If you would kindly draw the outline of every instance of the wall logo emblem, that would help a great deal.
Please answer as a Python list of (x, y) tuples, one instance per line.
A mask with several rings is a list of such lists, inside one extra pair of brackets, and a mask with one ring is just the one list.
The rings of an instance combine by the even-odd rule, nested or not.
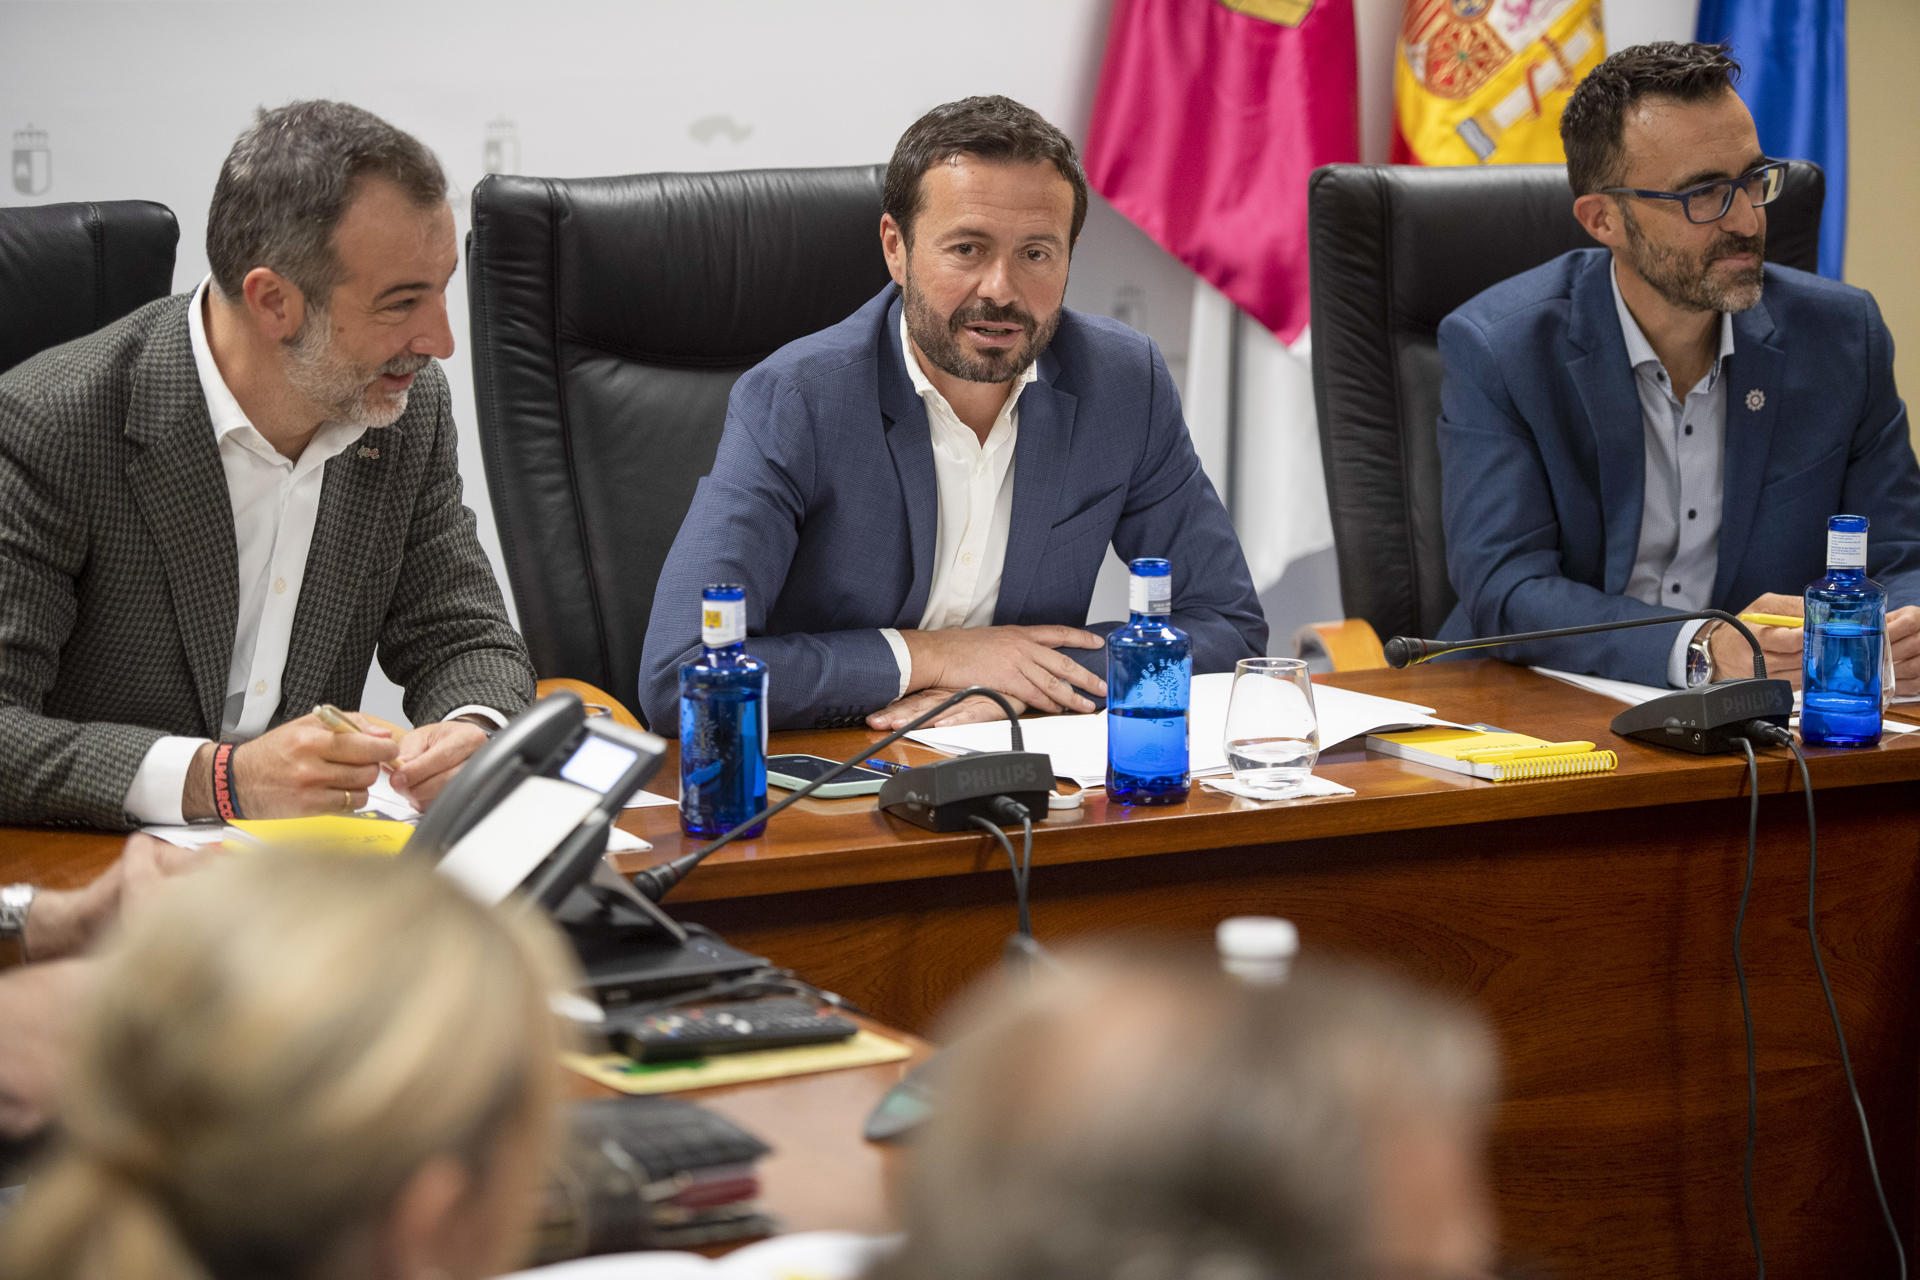
[(520, 145), (516, 122), (502, 118), (487, 123), (483, 152), (483, 171), (488, 174), (516, 174), (520, 172)]
[(51, 188), (51, 158), (46, 131), (34, 129), (30, 123), (26, 129), (13, 132), (12, 179), (14, 190), (22, 195), (33, 196), (44, 194)]
[(737, 144), (745, 141), (752, 133), (752, 125), (742, 124), (729, 115), (718, 114), (707, 116), (693, 122), (688, 129), (689, 136), (694, 140), (703, 144), (710, 144), (718, 137), (724, 137), (729, 141)]

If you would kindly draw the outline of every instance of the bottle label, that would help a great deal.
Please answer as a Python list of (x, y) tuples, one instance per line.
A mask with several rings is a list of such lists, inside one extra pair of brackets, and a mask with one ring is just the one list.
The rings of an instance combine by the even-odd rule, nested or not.
[(1864, 568), (1866, 564), (1866, 547), (1867, 533), (1863, 531), (1844, 531), (1830, 530), (1828, 534), (1827, 551), (1827, 563), (1829, 567), (1850, 568)]
[(733, 601), (703, 600), (702, 605), (702, 644), (708, 648), (722, 647), (742, 642), (746, 637), (745, 600)]
[(1130, 575), (1129, 606), (1131, 612), (1152, 615), (1165, 615), (1171, 613), (1172, 580), (1170, 574), (1158, 576)]

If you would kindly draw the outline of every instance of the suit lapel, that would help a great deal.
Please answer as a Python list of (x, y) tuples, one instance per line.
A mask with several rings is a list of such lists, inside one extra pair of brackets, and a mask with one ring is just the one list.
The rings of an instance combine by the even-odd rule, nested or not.
[(383, 528), (387, 485), (409, 442), (404, 427), (372, 430), (324, 464), (320, 503), (296, 609), (282, 685), (281, 718), (303, 714), (314, 703), (328, 699), (327, 681), (337, 668), (339, 649), (359, 611), (354, 605), (362, 596), (362, 582), (374, 560), (375, 540)]
[(879, 390), (885, 436), (895, 467), (906, 512), (912, 577), (910, 589), (895, 621), (896, 628), (917, 629), (927, 604), (937, 539), (938, 495), (929, 423), (923, 401), (914, 390), (906, 370), (900, 340), (901, 301), (898, 294), (886, 310), (879, 342)]
[(1052, 384), (1059, 365), (1050, 352), (1041, 356), (1039, 376), (1025, 388), (1018, 403), (1018, 436), (1015, 447), (1014, 487), (1008, 541), (994, 618), (995, 625), (1009, 625), (1021, 618), (1045, 549), (1047, 535), (1061, 509), (1061, 496), (1077, 408), (1077, 398)]
[(1582, 353), (1568, 362), (1568, 369), (1583, 404), (1595, 444), (1605, 533), (1605, 592), (1623, 594), (1637, 556), (1645, 492), (1646, 442), (1643, 416), (1614, 301), (1610, 276), (1611, 256), (1601, 252), (1577, 280), (1571, 298), (1570, 342)]
[(127, 483), (164, 567), (178, 627), (203, 719), (202, 731), (209, 737), (219, 737), (237, 619), (237, 551), (233, 518), (217, 444), (194, 363), (184, 303), (174, 318), (162, 323), (140, 361), (130, 399), (126, 435), (138, 447), (127, 467)]
[(1723, 600), (1739, 569), (1749, 539), (1770, 452), (1786, 356), (1774, 340), (1774, 327), (1763, 300), (1748, 311), (1734, 315), (1734, 348), (1722, 372), (1725, 390), (1725, 450), (1722, 510), (1714, 600)]

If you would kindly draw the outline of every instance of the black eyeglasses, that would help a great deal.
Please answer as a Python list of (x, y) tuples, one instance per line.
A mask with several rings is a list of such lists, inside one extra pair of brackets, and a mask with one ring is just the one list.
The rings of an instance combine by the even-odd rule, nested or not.
[(1695, 223), (1711, 223), (1725, 216), (1731, 207), (1735, 191), (1744, 189), (1753, 207), (1764, 207), (1778, 198), (1784, 187), (1787, 161), (1775, 161), (1761, 166), (1737, 178), (1717, 180), (1680, 192), (1670, 192), (1618, 187), (1600, 188), (1602, 194), (1627, 195), (1650, 199), (1678, 201), (1689, 221)]

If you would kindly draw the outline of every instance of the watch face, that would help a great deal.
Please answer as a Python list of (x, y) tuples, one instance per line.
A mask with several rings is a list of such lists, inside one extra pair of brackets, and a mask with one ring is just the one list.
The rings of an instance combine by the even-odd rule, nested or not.
[(1687, 652), (1687, 686), (1691, 688), (1708, 682), (1711, 674), (1710, 658), (1703, 645), (1690, 645)]

